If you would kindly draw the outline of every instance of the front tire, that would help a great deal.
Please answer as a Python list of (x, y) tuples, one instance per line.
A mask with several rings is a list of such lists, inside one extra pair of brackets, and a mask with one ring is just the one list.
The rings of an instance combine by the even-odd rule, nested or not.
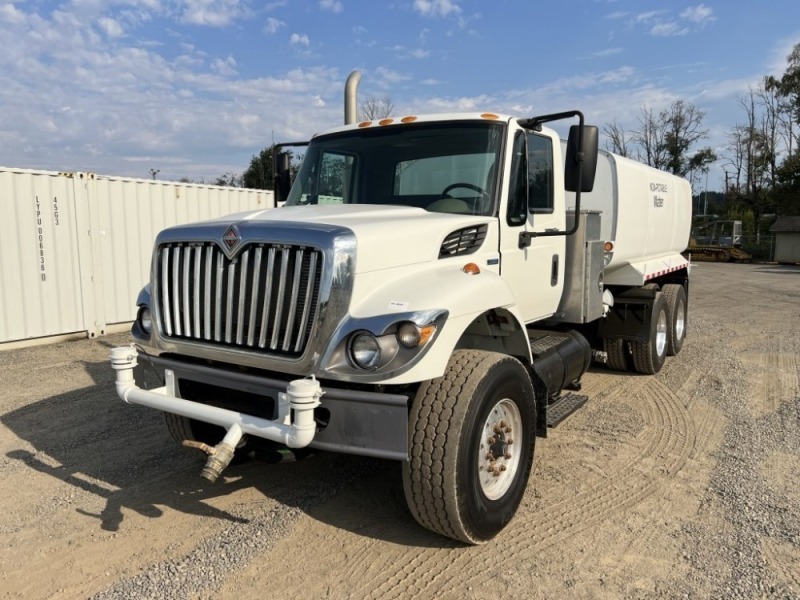
[(410, 460), (403, 463), (403, 484), (408, 505), (414, 517), (422, 526), (448, 537), (471, 544), (484, 543), (497, 535), (513, 517), (525, 492), (534, 454), (536, 406), (532, 384), (525, 368), (516, 358), (497, 353), (471, 350), (454, 351), (444, 376), (422, 384), (411, 407), (409, 434)]

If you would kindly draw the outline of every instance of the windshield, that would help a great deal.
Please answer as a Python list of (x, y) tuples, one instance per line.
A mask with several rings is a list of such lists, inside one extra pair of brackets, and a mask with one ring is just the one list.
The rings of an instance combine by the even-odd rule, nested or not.
[(311, 142), (286, 203), (290, 205), (327, 204), (374, 204), (412, 206), (434, 211), (488, 216), (492, 214), (500, 152), (504, 130), (503, 124), (482, 122), (434, 123), (364, 129), (320, 137)]

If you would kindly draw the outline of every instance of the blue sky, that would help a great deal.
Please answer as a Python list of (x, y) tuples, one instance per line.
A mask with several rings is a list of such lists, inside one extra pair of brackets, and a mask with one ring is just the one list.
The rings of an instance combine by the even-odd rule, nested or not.
[[(513, 1), (509, 0), (375, 0), (74, 0), (66, 2), (0, 0), (0, 164), (9, 167), (93, 172), (146, 178), (156, 168), (161, 179), (211, 180), (222, 173), (244, 171), (251, 157), (273, 141), (296, 141), (342, 123), (344, 79), (354, 68), (363, 72), (359, 97), (390, 95), (398, 115), (459, 110), (488, 110), (525, 116), (578, 108), (598, 127), (615, 119), (627, 129), (635, 128), (642, 105), (658, 111), (679, 98), (693, 103), (706, 112), (707, 143), (724, 155), (727, 132), (745, 116), (737, 101), (766, 74), (781, 75), (793, 44), (800, 43), (800, 2), (796, 0), (709, 0), (701, 3), (660, 0)], [(722, 189), (722, 170), (712, 169), (707, 187)]]

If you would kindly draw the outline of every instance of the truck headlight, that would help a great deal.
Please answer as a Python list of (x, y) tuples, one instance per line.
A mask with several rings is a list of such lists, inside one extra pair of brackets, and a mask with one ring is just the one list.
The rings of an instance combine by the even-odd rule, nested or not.
[(137, 319), (139, 326), (143, 332), (149, 335), (152, 331), (153, 323), (152, 318), (152, 314), (150, 308), (146, 306), (142, 306), (139, 310), (137, 317)]
[(361, 331), (355, 333), (350, 339), (348, 350), (349, 356), (352, 362), (357, 366), (363, 369), (373, 370), (377, 367), (381, 358), (381, 347), (379, 342), (376, 337), (372, 333), (365, 331)]

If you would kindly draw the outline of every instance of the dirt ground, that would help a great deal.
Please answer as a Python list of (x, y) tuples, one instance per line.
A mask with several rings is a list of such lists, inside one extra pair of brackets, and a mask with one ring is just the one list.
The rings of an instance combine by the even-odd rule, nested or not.
[(481, 547), (464, 547), (421, 529), (406, 510), (398, 463), (321, 453), (299, 462), (256, 460), (231, 467), (215, 485), (199, 478), (202, 457), (174, 446), (157, 411), (125, 404), (115, 396), (107, 350), (128, 340), (126, 334), (0, 353), (0, 598), (384, 598), (800, 598), (800, 392), (798, 380), (800, 345), (800, 267), (702, 263), (694, 267), (689, 308), (689, 335), (682, 351), (656, 376), (617, 374), (596, 366), (583, 379), (589, 403), (537, 444), (534, 472), (518, 516), (496, 540)]

